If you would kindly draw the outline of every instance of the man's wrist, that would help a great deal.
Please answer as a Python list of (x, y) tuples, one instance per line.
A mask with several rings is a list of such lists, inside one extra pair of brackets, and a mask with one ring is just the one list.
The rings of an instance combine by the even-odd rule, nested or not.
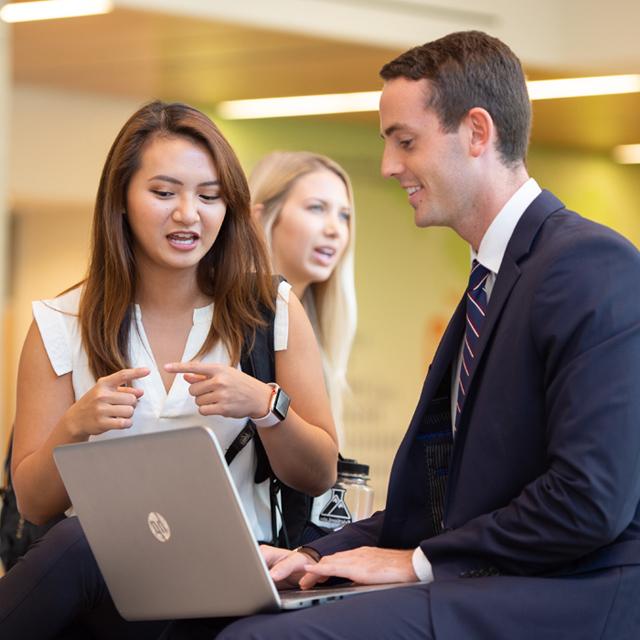
[(293, 550), (294, 552), (298, 552), (308, 556), (315, 562), (320, 562), (321, 557), (320, 553), (314, 549), (310, 547), (304, 546), (300, 546)]

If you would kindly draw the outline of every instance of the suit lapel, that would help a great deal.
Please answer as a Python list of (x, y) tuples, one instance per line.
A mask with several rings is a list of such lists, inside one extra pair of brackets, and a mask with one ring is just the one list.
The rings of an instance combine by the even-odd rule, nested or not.
[(433, 406), (433, 401), (442, 395), (441, 390), (446, 389), (446, 397), (450, 404), (450, 385), (451, 365), (458, 352), (464, 330), (465, 318), (465, 302), (463, 298), (458, 305), (444, 333), (428, 371), (417, 406), (408, 429), (395, 457), (390, 475), (384, 524), (380, 542), (386, 546), (397, 546), (402, 544), (404, 540), (412, 539), (424, 525), (425, 521), (424, 515), (426, 494), (424, 443), (419, 441), (419, 437), (425, 427), (427, 417)]
[(455, 310), (439, 344), (429, 370), (428, 375), (435, 383), (434, 391), (440, 384), (443, 377), (458, 354), (465, 328), (466, 300), (464, 295)]

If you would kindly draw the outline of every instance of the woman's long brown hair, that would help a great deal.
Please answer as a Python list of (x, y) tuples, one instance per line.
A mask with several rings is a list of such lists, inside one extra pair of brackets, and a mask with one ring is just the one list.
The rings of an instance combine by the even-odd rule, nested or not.
[(155, 101), (142, 107), (122, 127), (109, 152), (101, 175), (94, 213), (90, 263), (80, 302), (79, 315), (83, 345), (88, 355), (89, 365), (96, 379), (130, 366), (128, 347), (133, 305), (136, 293), (136, 270), (132, 233), (125, 214), (128, 188), (133, 174), (138, 170), (145, 145), (156, 136), (184, 137), (204, 146), (210, 153), (218, 175), (222, 198), (227, 206), (225, 218), (216, 241), (198, 265), (197, 280), (200, 290), (214, 301), (212, 325), (199, 355), (207, 352), (217, 340), (221, 339), (229, 351), (232, 364), (238, 364), (246, 337), (252, 342), (257, 327), (263, 323), (261, 308), (274, 308), (275, 289), (270, 273), (268, 254), (260, 233), (250, 215), (250, 195), (245, 175), (234, 152), (215, 124), (204, 114), (185, 104)]

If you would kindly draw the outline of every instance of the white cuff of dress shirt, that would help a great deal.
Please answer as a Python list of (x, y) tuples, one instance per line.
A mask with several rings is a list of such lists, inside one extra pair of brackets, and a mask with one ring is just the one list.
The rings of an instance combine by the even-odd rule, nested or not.
[(429, 583), (434, 580), (432, 566), (420, 547), (417, 547), (414, 551), (412, 557), (412, 563), (415, 574), (420, 582)]

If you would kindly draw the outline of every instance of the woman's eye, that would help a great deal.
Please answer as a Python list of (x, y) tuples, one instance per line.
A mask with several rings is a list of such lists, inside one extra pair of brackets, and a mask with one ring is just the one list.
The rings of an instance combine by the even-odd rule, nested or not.
[(409, 149), (414, 141), (411, 139), (404, 139), (399, 141), (399, 146), (404, 149)]
[(215, 202), (220, 199), (220, 195), (219, 194), (215, 195), (211, 195), (201, 194), (200, 197), (203, 201), (207, 203), (211, 203)]
[(174, 192), (152, 189), (154, 190), (151, 190), (154, 194), (161, 198), (166, 198), (170, 197), (175, 194), (172, 193)]
[(350, 221), (351, 217), (351, 213), (348, 211), (343, 211), (338, 215), (340, 215), (340, 219), (347, 223)]
[(323, 205), (319, 203), (313, 203), (308, 205), (308, 210), (312, 212), (322, 212), (324, 209)]

